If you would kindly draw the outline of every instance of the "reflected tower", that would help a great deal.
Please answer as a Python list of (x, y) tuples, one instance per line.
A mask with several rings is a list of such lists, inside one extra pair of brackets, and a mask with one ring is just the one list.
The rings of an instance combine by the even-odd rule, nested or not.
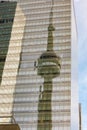
[(52, 1), (52, 5), (50, 13), (49, 21), (48, 32), (48, 36), (47, 51), (41, 54), (41, 55), (38, 60), (38, 75), (40, 75), (43, 79), (44, 77), (43, 90), (42, 92), (42, 86), (40, 86), (40, 91), (38, 105), (38, 128), (36, 129), (41, 130), (46, 127), (47, 130), (51, 130), (52, 128), (52, 104), (51, 106), (52, 98), (52, 89), (53, 91), (52, 79), (58, 76), (59, 76), (61, 67), (60, 61), (60, 57), (56, 55), (56, 54), (53, 49), (53, 31), (55, 31), (55, 29), (53, 25), (53, 0)]

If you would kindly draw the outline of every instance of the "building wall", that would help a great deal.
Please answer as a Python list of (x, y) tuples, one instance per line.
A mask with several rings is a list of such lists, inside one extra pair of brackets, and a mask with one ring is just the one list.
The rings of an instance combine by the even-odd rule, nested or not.
[[(15, 16), (10, 43), (5, 66), (4, 69), (3, 77), (1, 85), (1, 93), (7, 93), (3, 99), (4, 104), (4, 106), (2, 102), (2, 108), (3, 112), (15, 113), (14, 114), (15, 119), (19, 124), (22, 130), (37, 130), (38, 112), (38, 102), (40, 93), (40, 86), (42, 86), (42, 90), (41, 91), (43, 91), (43, 86), (44, 80), (37, 72), (37, 67), (36, 69), (34, 65), (35, 61), (37, 66), (38, 57), (39, 58), (41, 54), (47, 50), (48, 31), (49, 19), (49, 15), (51, 7), (51, 1), (47, 0), (18, 0)], [(71, 65), (72, 61), (71, 52), (72, 48), (71, 44), (72, 42), (71, 31), (71, 1), (69, 0), (54, 0), (53, 13), (53, 24), (55, 28), (53, 35), (54, 46), (53, 49), (57, 55), (61, 57), (61, 69), (60, 76), (57, 77), (52, 79), (53, 90), (52, 91), (52, 130), (70, 130), (72, 125), (71, 121), (73, 117), (73, 115), (71, 118), (71, 87), (73, 83), (71, 79), (72, 74), (71, 73)], [(47, 89), (50, 89), (50, 85), (48, 82)], [(42, 123), (40, 123), (40, 126), (43, 127)], [(8, 85), (9, 89), (9, 90), (4, 88), (7, 88)], [(8, 75), (8, 77), (5, 76)]]

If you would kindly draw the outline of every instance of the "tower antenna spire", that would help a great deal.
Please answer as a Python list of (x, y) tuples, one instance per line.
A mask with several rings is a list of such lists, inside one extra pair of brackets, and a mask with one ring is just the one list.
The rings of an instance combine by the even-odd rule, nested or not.
[(53, 25), (53, 9), (54, 1), (52, 0), (51, 3), (52, 1), (51, 8), (49, 16), (49, 20), (48, 33), (48, 38), (47, 51), (52, 51), (53, 49), (53, 32), (55, 29)]
[(52, 0), (52, 5), (50, 14), (49, 23), (52, 24), (53, 22), (53, 10), (54, 0)]
[(52, 0), (52, 7), (51, 8), (53, 12), (53, 10), (54, 0)]

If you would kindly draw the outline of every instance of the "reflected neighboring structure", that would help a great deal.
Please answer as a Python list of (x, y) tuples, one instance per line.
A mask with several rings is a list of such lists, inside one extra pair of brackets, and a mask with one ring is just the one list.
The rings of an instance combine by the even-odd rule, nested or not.
[[(4, 67), (6, 60), (7, 55), (10, 41), (12, 29), (13, 24), (14, 20), (15, 13), (17, 2), (0, 1), (0, 90), (1, 90), (1, 84), (3, 75)], [(3, 96), (3, 92), (2, 94), (1, 91), (0, 92), (0, 96), (3, 97), (1, 98), (0, 99), (1, 100), (0, 103), (0, 130), (20, 130), (19, 125), (15, 122), (13, 120), (12, 114), (10, 117), (8, 113), (9, 112), (5, 112), (5, 114), (2, 109), (3, 109), (2, 105), (3, 107), (3, 103), (4, 105), (4, 110), (6, 106), (3, 101), (2, 102), (2, 98), (5, 99), (4, 98), (5, 92)], [(4, 86), (3, 87), (4, 89)]]
[[(78, 103), (77, 68), (77, 53), (76, 28), (74, 12), (73, 5), (73, 0), (15, 0), (18, 2), (14, 2), (14, 0), (9, 1), (5, 2), (4, 1), (0, 2), (0, 79), (0, 117), (9, 115), (7, 117), (13, 116), (16, 122), (20, 127), (21, 130), (73, 130), (73, 125), (75, 130), (79, 130), (78, 109)], [(0, 120), (3, 124), (5, 122), (10, 123), (12, 118), (4, 118)], [(74, 122), (74, 118), (77, 120), (76, 125)]]
[[(0, 1), (0, 90), (1, 88), (1, 84), (3, 75), (4, 67), (6, 62), (6, 58), (8, 53), (8, 50), (10, 42), (11, 35), (12, 29), (13, 24), (14, 20), (15, 13), (17, 2)], [(3, 127), (1, 126), (5, 127), (6, 127), (7, 122), (5, 121), (8, 120), (9, 120), (10, 123), (11, 118), (10, 120), (11, 116), (9, 117), (10, 116), (6, 113), (3, 113), (2, 108), (2, 106), (4, 103), (1, 98), (0, 105), (0, 124), (5, 123), (5, 126), (4, 125), (0, 125), (0, 129)], [(4, 97), (2, 96), (6, 94), (4, 92), (4, 94), (0, 92), (0, 97), (1, 95), (3, 99)], [(4, 127), (3, 130), (5, 129)], [(4, 89), (4, 86), (3, 87)]]
[[(20, 54), (21, 46), (16, 48), (18, 42), (19, 45), (22, 40), (23, 32), (20, 37), (20, 38), (17, 43), (16, 38), (15, 41), (13, 37), (16, 35), (15, 30), (17, 31), (17, 29), (15, 29), (15, 24), (18, 25), (19, 23), (17, 21), (22, 18), (18, 18), (17, 16), (17, 14), (19, 11), (23, 20), (24, 18), (24, 17), (20, 7), (17, 4), (17, 2), (5, 1), (0, 1), (0, 130), (20, 130), (19, 126), (17, 122), (13, 121), (14, 119), (14, 114), (12, 113), (13, 105), (13, 93), (15, 89), (14, 83), (12, 86), (10, 86), (8, 82), (10, 82), (10, 77), (14, 76), (14, 79), (16, 79), (16, 76), (18, 71), (20, 56)], [(17, 52), (17, 58), (19, 58), (18, 62), (17, 60), (16, 62), (14, 58), (15, 57), (14, 52), (15, 50), (15, 55)], [(21, 26), (21, 31), (24, 30), (24, 22), (22, 23), (23, 27)], [(14, 67), (13, 64), (16, 65), (16, 68)], [(18, 29), (19, 30), (20, 32), (20, 29)], [(15, 73), (12, 72), (14, 71)], [(10, 75), (9, 73), (10, 71)], [(9, 88), (11, 87), (11, 89)], [(10, 93), (9, 91), (10, 89)], [(13, 65), (13, 68), (12, 67)]]
[[(7, 53), (8, 51), (9, 45), (11, 34), (13, 24), (15, 13), (16, 6), (17, 2), (12, 2), (0, 1), (0, 83), (1, 85), (3, 71), (5, 62), (6, 60)], [(12, 14), (9, 13), (13, 12), (12, 13)], [(9, 9), (10, 7), (10, 11)]]

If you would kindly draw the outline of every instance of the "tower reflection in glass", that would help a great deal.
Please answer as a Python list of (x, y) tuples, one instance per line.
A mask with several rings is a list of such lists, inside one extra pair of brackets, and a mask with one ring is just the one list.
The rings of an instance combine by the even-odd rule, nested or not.
[(52, 89), (53, 91), (52, 79), (58, 76), (60, 73), (61, 66), (60, 61), (60, 57), (56, 55), (56, 54), (53, 49), (53, 31), (55, 31), (55, 29), (53, 25), (53, 0), (52, 1), (52, 5), (50, 13), (49, 21), (48, 32), (48, 36), (47, 51), (45, 52), (39, 57), (38, 62), (38, 68), (37, 66), (38, 71), (38, 75), (39, 75), (44, 78), (43, 88), (43, 92), (42, 90), (42, 86), (40, 86), (40, 91), (38, 105), (38, 126), (37, 130), (41, 130), (45, 128), (48, 130), (52, 130), (52, 104), (51, 106), (52, 98)]

